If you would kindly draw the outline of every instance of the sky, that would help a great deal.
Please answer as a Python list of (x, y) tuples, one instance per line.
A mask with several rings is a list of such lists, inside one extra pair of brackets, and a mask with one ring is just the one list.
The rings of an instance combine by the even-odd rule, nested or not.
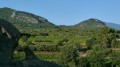
[(0, 8), (7, 7), (21, 11), (24, 11), (32, 13), (36, 15), (38, 15), (43, 17), (47, 19), (51, 22), (57, 25), (74, 25), (82, 21), (86, 20), (90, 18), (95, 18), (101, 20), (105, 22), (110, 22), (120, 24), (120, 0), (0, 0)]

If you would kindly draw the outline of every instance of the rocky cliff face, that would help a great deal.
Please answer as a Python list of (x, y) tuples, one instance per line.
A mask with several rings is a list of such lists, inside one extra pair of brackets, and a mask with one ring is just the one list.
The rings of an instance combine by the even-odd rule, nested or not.
[(39, 21), (31, 16), (29, 16), (26, 14), (21, 12), (17, 12), (15, 10), (11, 16), (13, 18), (22, 22), (29, 23), (38, 23)]
[(0, 20), (0, 67), (59, 67), (59, 66), (53, 63), (43, 61), (39, 60), (31, 50), (29, 47), (26, 47), (24, 51), (25, 51), (26, 57), (24, 61), (13, 61), (12, 57), (13, 57), (14, 50), (17, 46), (18, 44), (18, 40), (20, 36), (20, 34), (18, 30), (11, 24), (9, 24), (11, 23), (5, 20), (1, 19)]

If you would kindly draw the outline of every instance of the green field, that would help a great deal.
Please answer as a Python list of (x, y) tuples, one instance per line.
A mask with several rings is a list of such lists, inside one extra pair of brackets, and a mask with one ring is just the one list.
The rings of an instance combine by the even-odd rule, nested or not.
[[(119, 57), (120, 59), (120, 41), (117, 41), (116, 38), (120, 37), (114, 30), (106, 27), (104, 28), (99, 29), (101, 30), (85, 31), (80, 30), (76, 29), (76, 30), (73, 29), (69, 31), (69, 29), (68, 28), (62, 29), (53, 29), (49, 31), (49, 29), (48, 28), (46, 32), (46, 33), (43, 33), (41, 34), (43, 35), (38, 35), (39, 34), (40, 34), (45, 31), (45, 29), (42, 29), (42, 31), (38, 31), (37, 35), (30, 34), (30, 36), (24, 35), (19, 39), (19, 45), (16, 50), (17, 51), (14, 55), (14, 60), (23, 60), (25, 59), (24, 48), (28, 46), (33, 50), (35, 54), (40, 60), (47, 61), (51, 62), (56, 63), (65, 67), (118, 67), (117, 66), (119, 67), (119, 63), (117, 62), (120, 62)], [(47, 37), (46, 34), (47, 32)], [(117, 59), (119, 60), (114, 60)], [(85, 64), (82, 64), (83, 63)], [(67, 63), (67, 66), (66, 65)]]

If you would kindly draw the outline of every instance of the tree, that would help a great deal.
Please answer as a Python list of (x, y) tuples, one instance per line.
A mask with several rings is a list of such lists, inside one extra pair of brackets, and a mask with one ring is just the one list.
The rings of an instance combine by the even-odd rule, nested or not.
[(117, 47), (116, 44), (117, 46), (117, 42), (115, 37), (112, 41), (112, 44), (111, 42), (112, 47), (115, 47), (113, 48)]
[(68, 66), (71, 67), (69, 66), (70, 64), (72, 63), (70, 62), (75, 63), (73, 64), (77, 66), (78, 64), (78, 60), (79, 54), (77, 48), (73, 46), (64, 46), (61, 51), (62, 54), (61, 55), (62, 63), (66, 65), (64, 66)]
[(112, 57), (112, 67), (120, 67), (120, 53), (116, 52), (113, 52), (112, 55), (113, 59)]
[(92, 38), (87, 40), (86, 43), (86, 44), (88, 48), (89, 49), (93, 48), (94, 45), (102, 45), (102, 47), (104, 47), (111, 48), (114, 42), (115, 45), (114, 41), (116, 41), (113, 39), (116, 39), (116, 35), (114, 30), (106, 27), (104, 27), (102, 28), (97, 31), (96, 32), (96, 36), (95, 34), (93, 38), (92, 36)]
[(90, 38), (92, 39), (88, 39), (86, 42), (87, 49), (92, 49), (93, 45), (95, 44), (95, 40), (97, 39), (94, 38)]
[(94, 52), (90, 55), (88, 61), (89, 59), (90, 67), (104, 67), (104, 57), (100, 54), (102, 53), (97, 53), (96, 51)]
[(78, 67), (90, 67), (89, 64), (87, 57), (81, 57), (79, 60), (79, 62)]
[(99, 43), (104, 47), (110, 48), (112, 45), (112, 43), (111, 43), (114, 38), (116, 38), (115, 30), (112, 29), (107, 27), (104, 27), (100, 29), (97, 33), (96, 38)]
[(107, 61), (109, 60), (105, 61), (105, 58), (109, 57), (109, 56), (112, 52), (113, 51), (109, 48), (105, 48), (98, 45), (96, 45), (96, 47), (95, 45), (93, 49), (88, 55), (88, 59), (90, 66), (91, 67), (106, 67), (111, 65), (107, 65), (110, 64), (105, 62), (109, 62)]

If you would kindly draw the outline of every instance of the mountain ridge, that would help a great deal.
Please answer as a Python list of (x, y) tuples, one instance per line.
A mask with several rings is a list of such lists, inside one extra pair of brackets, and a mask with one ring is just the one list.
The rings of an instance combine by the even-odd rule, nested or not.
[(120, 24), (113, 23), (107, 22), (106, 21), (106, 25), (111, 28), (118, 30), (120, 30)]
[(4, 19), (12, 23), (15, 27), (21, 31), (25, 31), (29, 29), (30, 30), (32, 30), (42, 28), (75, 28), (84, 30), (88, 29), (87, 30), (93, 29), (97, 29), (103, 27), (107, 27), (105, 26), (110, 27), (116, 29), (120, 30), (118, 29), (120, 29), (120, 25), (112, 23), (107, 23), (95, 18), (91, 18), (80, 22), (80, 23), (70, 26), (66, 25), (56, 25), (53, 23), (52, 23), (45, 18), (34, 14), (32, 13), (27, 12), (23, 11), (17, 11), (17, 10), (6, 7), (4, 8), (0, 8), (0, 18), (3, 19)]
[(10, 22), (14, 25), (16, 26), (14, 27), (18, 27), (17, 28), (22, 30), (24, 30), (20, 28), (28, 29), (32, 29), (47, 28), (52, 28), (56, 27), (56, 25), (52, 23), (43, 17), (30, 13), (22, 11), (18, 11), (10, 8), (4, 7), (6, 8), (0, 8), (0, 18), (3, 19), (4, 19)]

